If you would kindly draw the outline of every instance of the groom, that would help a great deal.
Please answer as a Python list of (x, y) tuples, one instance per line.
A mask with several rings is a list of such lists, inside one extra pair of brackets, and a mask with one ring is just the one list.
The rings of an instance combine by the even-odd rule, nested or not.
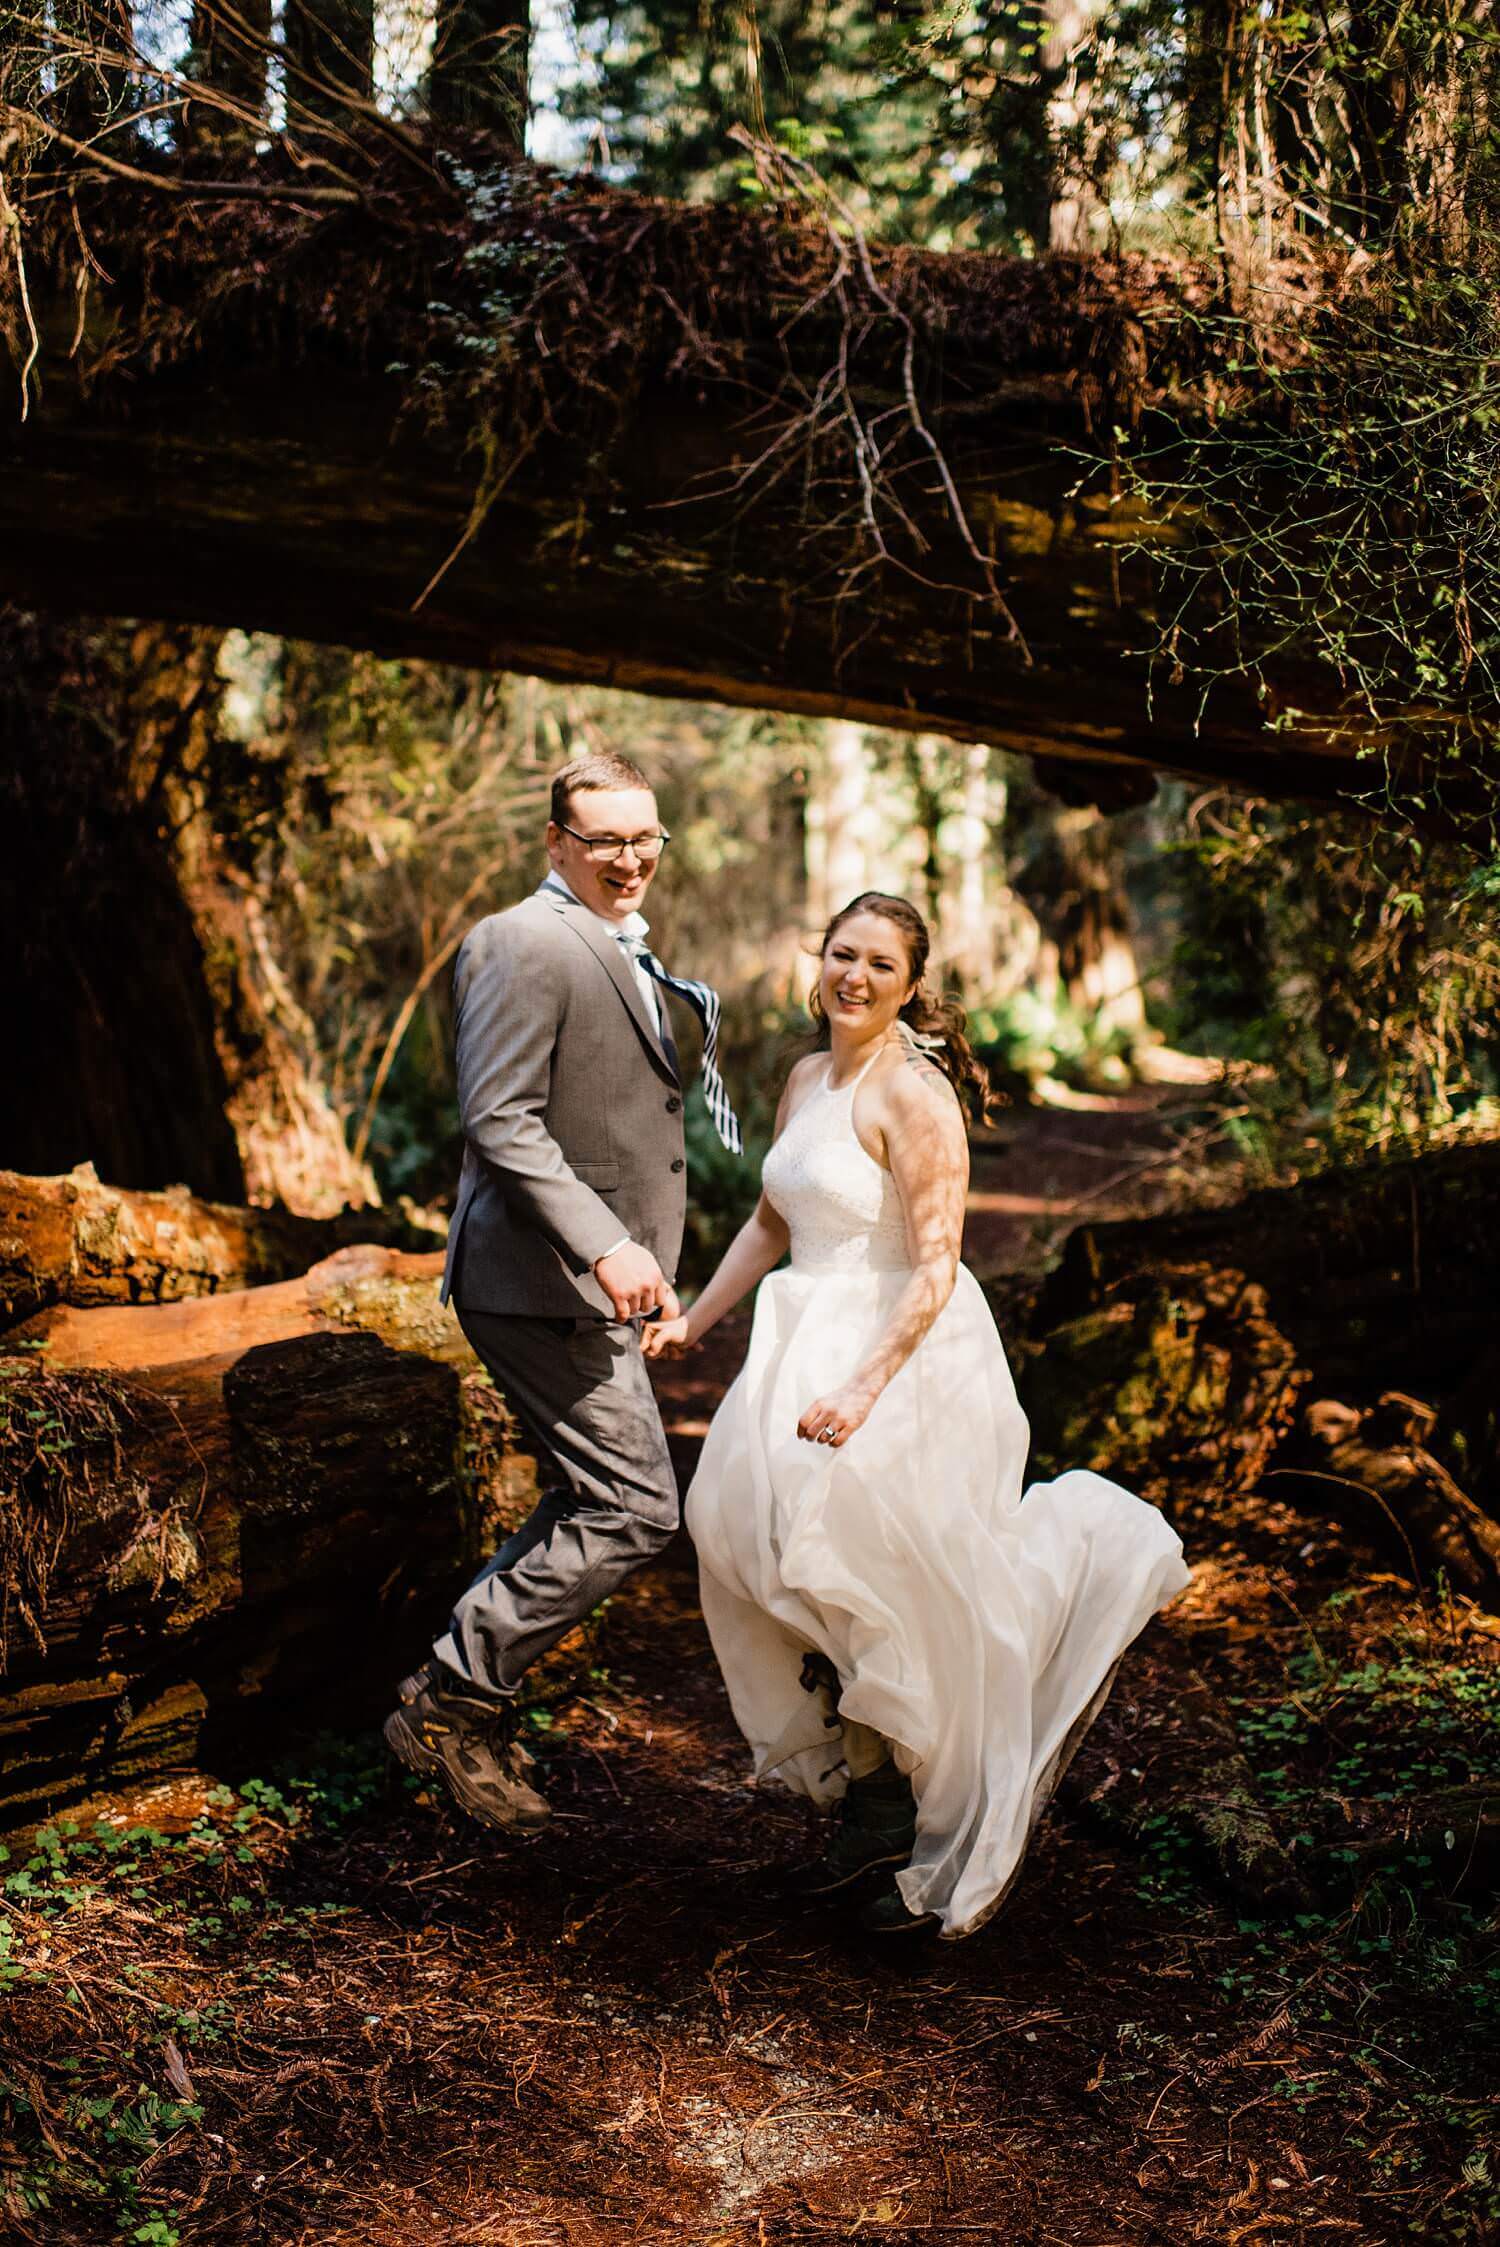
[(455, 966), (455, 1061), (466, 1146), (443, 1283), (468, 1340), (544, 1456), (544, 1492), (536, 1509), (461, 1596), (428, 1664), (404, 1682), (384, 1737), (410, 1770), (442, 1781), (467, 1813), (498, 1829), (535, 1831), (550, 1815), (517, 1736), (518, 1693), (526, 1668), (668, 1541), (679, 1521), (678, 1491), (639, 1339), (642, 1318), (678, 1315), (672, 1282), (686, 1215), (682, 1072), (662, 989), (689, 1003), (704, 1027), (703, 1090), (721, 1139), (739, 1153), (739, 1133), (715, 1065), (719, 1003), (708, 986), (669, 976), (647, 948), (641, 906), (667, 841), (645, 775), (623, 756), (576, 757), (553, 779), (546, 847), (552, 869), (534, 896), (472, 928)]

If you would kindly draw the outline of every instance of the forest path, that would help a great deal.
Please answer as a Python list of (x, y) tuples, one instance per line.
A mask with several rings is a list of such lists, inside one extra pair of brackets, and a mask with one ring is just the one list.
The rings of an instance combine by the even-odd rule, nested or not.
[[(1038, 1274), (1073, 1225), (1147, 1216), (1181, 1203), (1187, 1182), (1201, 1190), (1211, 1142), (1220, 1138), (1217, 1109), (1205, 1105), (1201, 1090), (1178, 1084), (1137, 1085), (1115, 1094), (1091, 1094), (1055, 1088), (1050, 1099), (999, 1109), (990, 1128), (973, 1135), (964, 1246), (965, 1260), (982, 1280), (1005, 1273)], [(1215, 1173), (1228, 1174), (1227, 1151), (1222, 1142), (1211, 1149)]]
[[(761, 2247), (821, 2239), (980, 2240), (1010, 2247), (1153, 2247), (1153, 2243), (1396, 2239), (1363, 2215), (1369, 2175), (1340, 2156), (1277, 2091), (1278, 2052), (1298, 2031), (1279, 1995), (1254, 1991), (1255, 1932), (1201, 1891), (1168, 1893), (1148, 1871), (1056, 1815), (1044, 1826), (1019, 1889), (998, 1920), (971, 1941), (871, 1945), (832, 1908), (788, 1918), (769, 1901), (767, 1868), (804, 1853), (817, 1830), (804, 1804), (752, 1788), (699, 1614), (691, 1547), (682, 1538), (611, 1603), (602, 1675), (542, 1741), (553, 1823), (534, 1841), (507, 1845), (422, 1798), (304, 1861), (316, 1896), (338, 1895), (343, 1915), (315, 1933), (316, 1961), (287, 2024), (288, 2055), (308, 2053), (309, 2005), (335, 2070), (355, 2034), (365, 2063), (349, 2076), (308, 2074), (260, 2152), (268, 2241), (495, 2242), (498, 2247), (591, 2247), (684, 2239), (700, 2247)], [(736, 1367), (745, 1333), (726, 1324), (709, 1348), (661, 1373), (661, 1395), (680, 1469), (690, 1471), (706, 1413)]]
[[(814, 2240), (983, 2241), (998, 2247), (1379, 2246), (1411, 2237), (1412, 2191), (1428, 2193), (1455, 2125), (1405, 2039), (1419, 2013), (1434, 2046), (1452, 2045), (1455, 2012), (1441, 1977), (1416, 1995), (1355, 1967), (1332, 1921), (1254, 1916), (1198, 1876), (1168, 1829), (1131, 1849), (1055, 1807), (1004, 1912), (970, 1941), (870, 1943), (833, 1907), (789, 1917), (771, 1901), (769, 1870), (807, 1852), (818, 1828), (805, 1804), (753, 1788), (698, 1610), (692, 1548), (682, 1536), (610, 1603), (595, 1671), (536, 1737), (554, 1819), (539, 1837), (510, 1843), (361, 1755), (320, 1783), (329, 1814), (292, 1824), (263, 1789), (241, 1850), (153, 1859), (125, 1902), (91, 1905), (60, 1957), (75, 1975), (91, 1943), (86, 2022), (60, 2008), (65, 2036), (122, 2037), (143, 2080), (181, 2086), (182, 2054), (137, 2009), (149, 1993), (184, 2045), (201, 2117), (141, 2165), (139, 2205), (167, 2207), (182, 2247), (625, 2247), (785, 2247)], [(1009, 1151), (982, 1149), (975, 1188), (1000, 1261), (1026, 1261), (1034, 1218), (1132, 1165), (1071, 1116), (1013, 1120)], [(1229, 1657), (1261, 1663), (1277, 1695), (1285, 1661), (1304, 1635), (1280, 1575), (1221, 1548), (1200, 1578), (1194, 1658), (1209, 1648), (1219, 1588)], [(1184, 1734), (1156, 1657), (1171, 1627), (1152, 1625), (1075, 1769), (1102, 1796), (1137, 1758), (1147, 1769)], [(658, 1377), (664, 1414), (685, 1486), (707, 1421), (745, 1346), (743, 1316)], [(1111, 1126), (1152, 1167), (1159, 1116)], [(23, 2236), (103, 2241), (113, 2230), (54, 2231)]]
[[(971, 1941), (871, 1945), (833, 1908), (788, 1917), (771, 1902), (767, 1869), (807, 1852), (819, 1829), (805, 1804), (753, 1789), (698, 1609), (692, 1547), (680, 1536), (658, 1566), (637, 1576), (610, 1605), (600, 1679), (542, 1741), (554, 1822), (535, 1842), (502, 1845), (440, 1808), (411, 1808), (378, 1850), (352, 1840), (347, 1867), (360, 1921), (339, 1930), (342, 1972), (370, 1976), (369, 1924), (382, 1925), (387, 1964), (373, 1968), (374, 2046), (404, 2043), (401, 2092), (421, 2102), (420, 2133), (398, 2118), (396, 2085), (353, 2236), (569, 2247), (684, 2238), (711, 2247), (835, 2239), (980, 2240), (1006, 2247), (1152, 2247), (1152, 2243), (1387, 2239), (1359, 2156), (1341, 2157), (1278, 2091), (1279, 2054), (1298, 2029), (1274, 1976), (1256, 1990), (1256, 1929), (1200, 1888), (1182, 1889), (1056, 1814), (1043, 1826), (1021, 1885), (999, 1919)], [(1135, 1214), (1162, 1194), (1178, 1128), (1150, 1098), (1008, 1113), (977, 1153), (967, 1253), (982, 1272), (1030, 1266), (1064, 1214)], [(712, 1410), (738, 1367), (749, 1321), (742, 1313), (689, 1359), (656, 1369), (663, 1410), (684, 1489)], [(411, 1992), (388, 2011), (392, 1978)]]

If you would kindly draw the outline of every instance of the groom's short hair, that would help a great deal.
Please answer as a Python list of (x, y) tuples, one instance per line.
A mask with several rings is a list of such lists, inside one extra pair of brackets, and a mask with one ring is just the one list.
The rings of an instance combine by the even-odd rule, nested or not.
[(607, 752), (583, 754), (572, 759), (554, 776), (551, 785), (550, 820), (560, 826), (567, 823), (573, 796), (587, 792), (636, 788), (650, 790), (651, 784), (639, 766), (623, 755)]

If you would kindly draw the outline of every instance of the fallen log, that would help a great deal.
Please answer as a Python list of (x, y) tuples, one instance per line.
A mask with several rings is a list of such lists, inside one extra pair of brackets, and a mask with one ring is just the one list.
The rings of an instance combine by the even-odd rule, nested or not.
[(1459, 1387), (1500, 1328), (1500, 1270), (1493, 1247), (1500, 1235), (1500, 1141), (1456, 1146), (1419, 1157), (1330, 1171), (1286, 1187), (1252, 1192), (1233, 1204), (1114, 1224), (1081, 1227), (1073, 1233), (1037, 1307), (1043, 1330), (1130, 1297), (1144, 1275), (1202, 1264), (1239, 1273), (1261, 1292), (1266, 1314), (1288, 1341), (1301, 1365), (1317, 1368), (1328, 1391), (1370, 1396), (1387, 1387), (1448, 1396)]
[(1314, 1402), (1303, 1413), (1299, 1442), (1284, 1449), (1274, 1475), (1279, 1485), (1314, 1507), (1349, 1521), (1365, 1539), (1385, 1548), (1394, 1566), (1409, 1570), (1418, 1582), (1440, 1570), (1451, 1587), (1492, 1609), (1500, 1605), (1500, 1524), (1467, 1494), (1425, 1445), (1439, 1417), (1432, 1406), (1398, 1392), (1387, 1392), (1371, 1410), (1363, 1412), (1330, 1398)]
[[(1500, 1315), (1492, 1242), (1500, 1235), (1500, 1145), (1476, 1145), (1256, 1193), (1229, 1207), (1078, 1230), (1040, 1293), (1017, 1355), (1020, 1392), (1031, 1421), (1035, 1470), (1041, 1476), (1080, 1463), (1114, 1475), (1164, 1506), (1177, 1521), (1222, 1526), (1229, 1497), (1256, 1491), (1315, 1504), (1420, 1578), (1444, 1568), (1455, 1588), (1494, 1601), (1500, 1528), (1452, 1472), (1466, 1457), (1482, 1467), (1495, 1425), (1480, 1393)], [(1352, 1400), (1320, 1406), (1310, 1428), (1301, 1424), (1308, 1393)], [(1406, 1391), (1420, 1382), (1437, 1408), (1415, 1405)]]
[(0, 1365), (0, 1824), (24, 1823), (115, 1786), (195, 1765), (231, 1766), (263, 1740), (373, 1717), (469, 1570), (534, 1500), (534, 1464), (436, 1292), (440, 1259), (366, 1247), (341, 1252), (296, 1281), (155, 1306), (52, 1307), (14, 1334)]
[(1026, 1342), (1019, 1347), (1019, 1386), (1032, 1428), (1032, 1471), (1041, 1479), (1077, 1464), (1108, 1473), (1177, 1516), (1217, 1489), (1248, 1487), (1261, 1474), (1294, 1421), (1297, 1397), (1307, 1378), (1294, 1348), (1267, 1313), (1264, 1293), (1235, 1268), (1199, 1258), (1178, 1261), (1166, 1243), (1127, 1280), (1117, 1281), (1073, 1317), (1055, 1318), (1056, 1299), (1045, 1289)]
[(302, 1218), (282, 1209), (261, 1209), (204, 1200), (177, 1186), (155, 1193), (103, 1185), (90, 1163), (58, 1177), (30, 1177), (0, 1169), (0, 1325), (23, 1321), (56, 1303), (80, 1306), (159, 1303), (286, 1280), (346, 1246), (364, 1243), (415, 1251), (432, 1247), (436, 1234), (396, 1210), (349, 1210), (329, 1219)]
[(878, 248), (852, 259), (836, 230), (776, 212), (673, 205), (504, 162), (489, 152), (462, 187), (391, 177), (358, 209), (173, 202), (170, 228), (152, 188), (88, 185), (81, 222), (39, 228), (27, 251), (38, 351), (28, 418), (0, 420), (0, 594), (37, 608), (252, 628), (584, 683), (945, 733), (1067, 763), (1088, 795), (1165, 768), (1284, 798), (1367, 793), (1371, 747), (1385, 750), (1383, 782), (1419, 821), (1486, 816), (1485, 776), (1447, 764), (1432, 788), (1431, 712), (1382, 733), (1310, 664), (1273, 663), (1265, 697), (1246, 679), (1186, 683), (1141, 659), (1161, 638), (1148, 552), (1186, 535), (1112, 488), (1108, 432), (1203, 390), (1211, 274), (1160, 260), (1011, 259)]

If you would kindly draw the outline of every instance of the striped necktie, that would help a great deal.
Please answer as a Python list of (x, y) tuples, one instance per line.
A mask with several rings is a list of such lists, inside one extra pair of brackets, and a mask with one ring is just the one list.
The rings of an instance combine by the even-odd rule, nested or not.
[(702, 1086), (710, 1117), (723, 1146), (736, 1156), (744, 1152), (741, 1131), (716, 1062), (721, 1005), (718, 995), (707, 983), (670, 974), (640, 937), (620, 933), (617, 938), (623, 951), (646, 972), (651, 979), (686, 1000), (702, 1023), (704, 1041), (701, 1064)]

